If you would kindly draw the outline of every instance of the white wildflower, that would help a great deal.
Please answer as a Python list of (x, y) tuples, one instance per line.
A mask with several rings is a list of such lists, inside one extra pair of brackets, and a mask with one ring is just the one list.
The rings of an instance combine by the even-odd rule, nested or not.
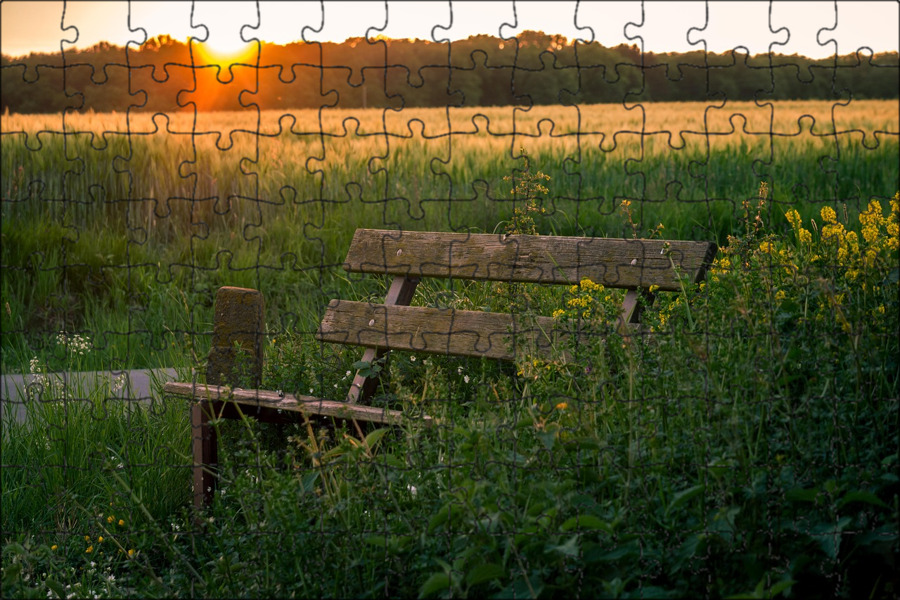
[(116, 393), (123, 389), (127, 380), (127, 374), (124, 372), (118, 376), (114, 379), (113, 383), (112, 388), (113, 393)]

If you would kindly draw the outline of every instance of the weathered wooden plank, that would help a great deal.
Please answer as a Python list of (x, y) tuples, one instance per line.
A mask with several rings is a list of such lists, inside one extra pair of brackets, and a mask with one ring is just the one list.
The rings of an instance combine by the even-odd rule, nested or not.
[[(272, 409), (302, 413), (310, 415), (317, 415), (387, 424), (400, 424), (403, 420), (403, 413), (399, 411), (323, 399), (310, 396), (286, 394), (282, 396), (275, 391), (235, 389), (221, 386), (174, 382), (167, 382), (164, 387), (165, 393), (191, 398), (202, 401), (230, 401), (249, 406), (262, 406)], [(427, 425), (432, 425), (433, 419), (426, 415), (420, 418)]]
[(657, 285), (662, 291), (679, 291), (680, 287), (672, 263), (693, 282), (701, 281), (716, 252), (716, 244), (709, 242), (618, 239), (601, 238), (422, 232), (358, 229), (351, 244), (344, 266), (350, 272), (388, 274), (415, 277), (463, 278), (467, 279), (562, 284), (573, 284), (585, 277), (609, 287), (636, 289)]
[(568, 334), (559, 327), (559, 323), (548, 317), (532, 317), (486, 312), (404, 306), (390, 306), (352, 301), (334, 300), (327, 307), (316, 338), (326, 342), (437, 354), (482, 357), (504, 360), (514, 360), (516, 348), (527, 350), (530, 355), (545, 356), (551, 353), (552, 345), (563, 342)]

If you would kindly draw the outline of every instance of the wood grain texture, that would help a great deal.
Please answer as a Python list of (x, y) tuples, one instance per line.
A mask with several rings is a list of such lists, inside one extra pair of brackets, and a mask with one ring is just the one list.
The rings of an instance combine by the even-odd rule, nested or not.
[[(287, 394), (283, 396), (274, 391), (233, 389), (221, 386), (174, 382), (167, 382), (164, 387), (165, 393), (191, 398), (202, 401), (229, 401), (248, 406), (263, 406), (278, 410), (298, 412), (311, 415), (318, 415), (395, 425), (403, 422), (403, 413), (399, 411), (329, 400), (308, 396)], [(420, 420), (427, 425), (431, 425), (434, 419), (424, 414)]]
[(357, 229), (343, 267), (350, 272), (397, 275), (417, 278), (429, 277), (557, 284), (573, 284), (585, 277), (609, 287), (632, 289), (657, 285), (663, 291), (679, 291), (680, 287), (672, 263), (693, 282), (701, 281), (716, 252), (716, 244), (709, 242), (617, 239), (601, 238), (423, 232)]
[(553, 318), (545, 317), (525, 317), (507, 314), (407, 306), (391, 306), (351, 301), (333, 300), (328, 306), (317, 334), (317, 339), (328, 342), (378, 348), (448, 355), (456, 355), (509, 360), (515, 360), (515, 348), (527, 349), (530, 355), (545, 356), (551, 354), (551, 346), (564, 342), (568, 335)]

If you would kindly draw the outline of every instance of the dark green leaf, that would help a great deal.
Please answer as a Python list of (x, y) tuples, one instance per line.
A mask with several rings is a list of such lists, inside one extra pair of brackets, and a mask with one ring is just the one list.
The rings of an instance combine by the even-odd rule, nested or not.
[(574, 557), (579, 556), (580, 550), (578, 542), (578, 537), (576, 534), (563, 544), (549, 548), (549, 549), (560, 553), (566, 556)]
[(593, 515), (581, 515), (567, 519), (561, 526), (561, 531), (566, 532), (574, 529), (579, 530), (601, 530), (611, 534), (613, 531), (612, 526), (607, 522)]
[(674, 510), (684, 505), (694, 498), (702, 494), (705, 489), (705, 485), (696, 485), (680, 492), (675, 495), (666, 510), (666, 517)]
[(808, 489), (794, 488), (787, 491), (785, 495), (786, 499), (793, 502), (815, 502), (821, 493), (821, 491), (816, 488)]
[(842, 498), (838, 504), (838, 509), (852, 502), (861, 502), (886, 508), (890, 507), (874, 494), (874, 493), (864, 490), (849, 492)]
[(493, 563), (485, 563), (477, 565), (469, 571), (466, 577), (466, 582), (468, 586), (472, 586), (477, 585), (486, 581), (501, 579), (505, 576), (505, 569), (500, 565)]
[(419, 598), (425, 598), (445, 589), (449, 589), (450, 585), (450, 578), (448, 574), (444, 572), (441, 572), (432, 574), (429, 578), (422, 586), (419, 593)]
[(383, 437), (389, 430), (388, 428), (380, 428), (371, 432), (365, 437), (365, 441), (367, 446), (370, 450), (374, 449)]
[(441, 509), (430, 519), (428, 529), (429, 533), (434, 532), (439, 527), (448, 521), (451, 507), (449, 503), (441, 507)]

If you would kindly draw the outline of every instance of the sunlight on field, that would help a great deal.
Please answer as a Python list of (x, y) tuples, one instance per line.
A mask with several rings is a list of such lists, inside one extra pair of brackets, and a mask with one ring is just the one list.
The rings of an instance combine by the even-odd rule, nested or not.
[(670, 218), (686, 211), (686, 203), (706, 203), (706, 226), (713, 226), (712, 201), (726, 218), (741, 199), (752, 193), (761, 178), (770, 178), (773, 202), (835, 201), (860, 191), (888, 197), (895, 191), (900, 119), (897, 102), (860, 100), (845, 105), (827, 101), (737, 102), (722, 105), (700, 102), (566, 106), (443, 108), (394, 111), (382, 109), (212, 112), (163, 114), (131, 113), (2, 116), (4, 196), (11, 199), (39, 192), (46, 198), (78, 198), (87, 206), (102, 199), (106, 212), (145, 226), (150, 237), (168, 236), (190, 225), (221, 221), (229, 227), (260, 223), (261, 213), (287, 203), (301, 208), (310, 222), (322, 227), (347, 208), (355, 218), (376, 219), (376, 223), (439, 228), (473, 218), (482, 229), (502, 218), (511, 188), (502, 180), (524, 166), (519, 151), (526, 149), (535, 167), (552, 176), (548, 208), (579, 222), (610, 215), (621, 198), (637, 199), (665, 209)]
[(291, 111), (247, 111), (156, 114), (147, 112), (32, 115), (4, 114), (1, 121), (4, 132), (57, 132), (64, 127), (70, 131), (146, 134), (167, 128), (174, 134), (215, 132), (251, 135), (258, 133), (270, 136), (289, 130), (295, 134), (358, 135), (363, 136), (388, 133), (397, 136), (435, 136), (479, 134), (537, 136), (605, 135), (610, 138), (618, 132), (642, 132), (646, 135), (717, 134), (746, 131), (751, 134), (776, 134), (789, 135), (811, 131), (816, 135), (853, 130), (886, 132), (897, 135), (900, 125), (897, 102), (892, 100), (859, 100), (847, 103), (824, 101), (732, 102), (727, 103), (671, 102), (640, 104), (604, 104), (580, 106), (480, 107), (415, 108), (398, 111), (379, 109), (306, 109)]

